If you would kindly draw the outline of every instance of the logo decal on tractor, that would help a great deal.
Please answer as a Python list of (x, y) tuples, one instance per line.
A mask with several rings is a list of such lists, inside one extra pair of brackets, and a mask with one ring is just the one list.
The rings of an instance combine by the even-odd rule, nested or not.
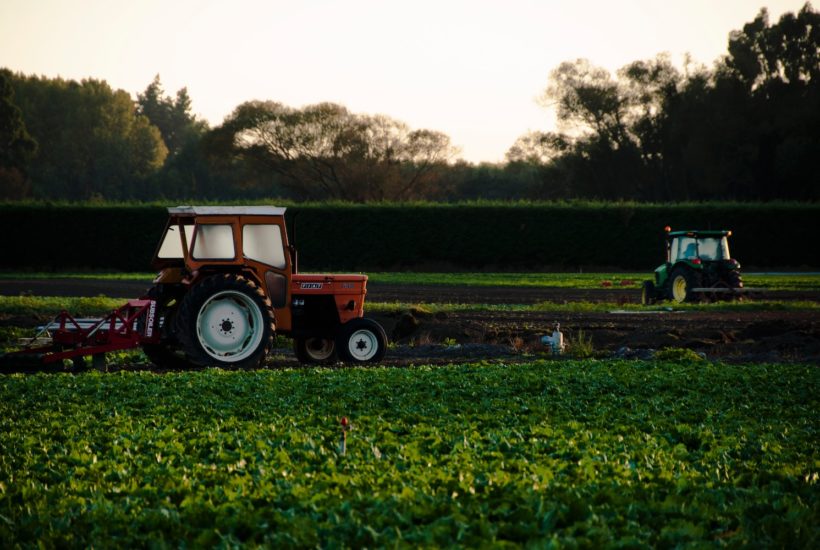
[(156, 301), (151, 300), (149, 307), (146, 326), (146, 330), (145, 334), (147, 338), (151, 338), (153, 335), (153, 329), (155, 320), (156, 308)]
[(301, 283), (300, 288), (303, 289), (319, 289), (323, 288), (323, 283)]

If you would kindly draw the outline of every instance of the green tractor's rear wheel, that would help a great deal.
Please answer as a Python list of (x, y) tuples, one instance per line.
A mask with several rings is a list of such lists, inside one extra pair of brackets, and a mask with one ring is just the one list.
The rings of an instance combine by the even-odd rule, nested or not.
[(726, 282), (729, 288), (740, 289), (738, 288), (743, 288), (743, 284), (742, 277), (739, 271), (730, 271), (726, 276)]
[(670, 277), (669, 288), (669, 298), (678, 303), (697, 301), (696, 293), (692, 292), (693, 288), (700, 287), (700, 275), (690, 269), (683, 267), (679, 267), (674, 269)]

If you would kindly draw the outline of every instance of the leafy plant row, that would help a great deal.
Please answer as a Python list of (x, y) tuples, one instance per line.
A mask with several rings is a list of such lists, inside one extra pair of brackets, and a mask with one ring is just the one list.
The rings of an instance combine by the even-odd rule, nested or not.
[[(365, 270), (429, 270), (433, 268), (468, 270), (521, 270), (542, 269), (575, 270), (588, 267), (649, 271), (663, 259), (663, 227), (733, 229), (732, 250), (744, 265), (760, 268), (820, 267), (820, 248), (806, 246), (805, 236), (820, 232), (820, 205), (784, 203), (766, 204), (709, 203), (665, 206), (629, 204), (476, 204), (424, 205), (387, 204), (360, 206), (337, 204), (295, 205), (288, 210), (288, 219), (295, 224), (301, 264), (304, 269)], [(74, 268), (128, 271), (146, 271), (167, 215), (161, 206), (55, 206), (40, 204), (0, 204), (0, 230), (6, 235), (0, 269), (29, 269), (62, 270)]]
[[(731, 365), (678, 362), (542, 362), (520, 365), (457, 365), (445, 367), (292, 370), (239, 372), (213, 370), (163, 375), (145, 373), (15, 376), (0, 377), (0, 539), (12, 546), (204, 546), (245, 544), (277, 546), (469, 546), (516, 544), (598, 547), (724, 544), (816, 548), (820, 534), (816, 413), (820, 391), (817, 369), (809, 365)], [(340, 419), (345, 415), (353, 423), (342, 454)]]

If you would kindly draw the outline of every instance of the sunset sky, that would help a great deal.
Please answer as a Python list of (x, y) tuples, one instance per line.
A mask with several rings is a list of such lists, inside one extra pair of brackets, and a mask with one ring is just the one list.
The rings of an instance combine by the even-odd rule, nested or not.
[(469, 162), (500, 161), (517, 137), (529, 130), (550, 130), (554, 116), (534, 101), (548, 84), (548, 73), (563, 61), (584, 58), (613, 71), (627, 63), (666, 52), (679, 64), (687, 51), (697, 61), (709, 66), (726, 51), (728, 33), (753, 19), (764, 5), (775, 22), (784, 11), (799, 11), (804, 0), (506, 0), (498, 2), (458, 0), (375, 1), (371, 0), (316, 1), (230, 0), (1, 0), (0, 5), (0, 66), (19, 72), (72, 79), (98, 78), (137, 97), (158, 73), (168, 94), (186, 85), (196, 114), (216, 126), (241, 102), (253, 99), (278, 101), (296, 107), (322, 101), (340, 102), (354, 112), (389, 115), (414, 127), (445, 131)]

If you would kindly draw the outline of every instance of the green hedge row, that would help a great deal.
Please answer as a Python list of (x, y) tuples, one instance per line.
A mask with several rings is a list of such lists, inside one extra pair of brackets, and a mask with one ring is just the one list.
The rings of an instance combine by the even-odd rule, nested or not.
[[(299, 205), (288, 208), (288, 218), (296, 221), (296, 238), (302, 270), (425, 270), (448, 269), (479, 270), (575, 270), (582, 268), (650, 270), (662, 261), (664, 228), (733, 229), (732, 252), (744, 265), (759, 268), (820, 268), (820, 248), (813, 241), (820, 231), (820, 204), (753, 204), (711, 203), (696, 205), (580, 205), (566, 204), (346, 205)], [(162, 206), (58, 206), (31, 204), (0, 204), (0, 227), (3, 251), (0, 269), (11, 270), (31, 269), (56, 271), (73, 269), (146, 271), (167, 214)]]

